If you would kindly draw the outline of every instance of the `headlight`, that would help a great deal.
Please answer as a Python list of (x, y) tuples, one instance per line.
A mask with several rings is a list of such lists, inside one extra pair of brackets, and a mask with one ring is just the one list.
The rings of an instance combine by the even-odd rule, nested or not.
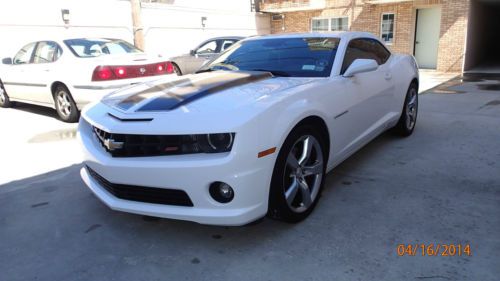
[(235, 133), (217, 133), (215, 134), (200, 135), (197, 135), (198, 143), (202, 149), (206, 153), (210, 153), (227, 152), (231, 150), (233, 144)]

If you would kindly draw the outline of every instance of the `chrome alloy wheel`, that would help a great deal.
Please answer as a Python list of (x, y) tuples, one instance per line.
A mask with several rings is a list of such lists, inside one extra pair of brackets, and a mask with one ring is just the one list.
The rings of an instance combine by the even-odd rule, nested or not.
[(58, 108), (61, 114), (66, 117), (70, 116), (72, 108), (72, 107), (69, 94), (65, 91), (61, 90), (62, 91), (57, 92), (56, 96), (56, 100)]
[(304, 135), (295, 142), (287, 158), (284, 175), (285, 197), (287, 203), (290, 209), (297, 213), (301, 213), (307, 210), (313, 203), (318, 195), (323, 175), (324, 167), (323, 154), (320, 143), (313, 135)]
[(417, 114), (418, 106), (418, 95), (417, 91), (415, 88), (411, 88), (409, 92), (409, 93), (406, 105), (406, 125), (408, 130), (412, 130), (416, 123)]

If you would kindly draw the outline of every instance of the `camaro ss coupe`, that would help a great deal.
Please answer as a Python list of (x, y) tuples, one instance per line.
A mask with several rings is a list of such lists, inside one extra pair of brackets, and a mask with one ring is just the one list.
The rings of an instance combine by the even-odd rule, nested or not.
[(0, 107), (10, 107), (13, 102), (24, 102), (54, 108), (63, 122), (75, 122), (79, 120), (80, 111), (86, 104), (99, 100), (111, 91), (133, 84), (157, 79), (161, 75), (174, 74), (173, 64), (158, 57), (147, 55), (129, 43), (119, 39), (93, 38), (67, 38), (60, 40), (49, 40), (30, 43), (21, 48), (13, 58), (3, 58), (0, 67)]
[(240, 41), (192, 75), (172, 77), (133, 86), (113, 93), (83, 111), (78, 135), (83, 147), (85, 160), (81, 173), (83, 180), (96, 196), (112, 209), (138, 214), (220, 225), (245, 225), (266, 215), (288, 222), (299, 222), (311, 213), (318, 201), (325, 179), (325, 174), (378, 135), (389, 129), (403, 136), (412, 134), (417, 120), (419, 73), (413, 56), (393, 54), (372, 34), (357, 32), (276, 35), (253, 37)]

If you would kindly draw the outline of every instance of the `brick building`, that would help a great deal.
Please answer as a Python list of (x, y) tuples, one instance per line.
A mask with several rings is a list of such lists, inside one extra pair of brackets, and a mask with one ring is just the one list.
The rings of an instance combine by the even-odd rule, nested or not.
[(490, 71), (500, 65), (500, 57), (496, 54), (500, 52), (500, 46), (496, 39), (500, 33), (500, 1), (476, 0), (259, 0), (256, 8), (261, 12), (272, 14), (271, 21), (271, 33), (305, 32), (314, 31), (322, 32), (338, 30), (368, 31), (377, 35), (395, 52), (414, 54), (422, 68), (436, 69), (440, 71), (451, 72), (469, 71), (476, 70)]

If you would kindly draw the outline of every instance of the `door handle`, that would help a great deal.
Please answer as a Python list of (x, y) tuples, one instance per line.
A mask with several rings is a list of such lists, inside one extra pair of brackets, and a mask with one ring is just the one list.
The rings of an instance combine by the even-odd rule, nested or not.
[(392, 78), (392, 74), (388, 72), (384, 75), (385, 80), (391, 80)]

